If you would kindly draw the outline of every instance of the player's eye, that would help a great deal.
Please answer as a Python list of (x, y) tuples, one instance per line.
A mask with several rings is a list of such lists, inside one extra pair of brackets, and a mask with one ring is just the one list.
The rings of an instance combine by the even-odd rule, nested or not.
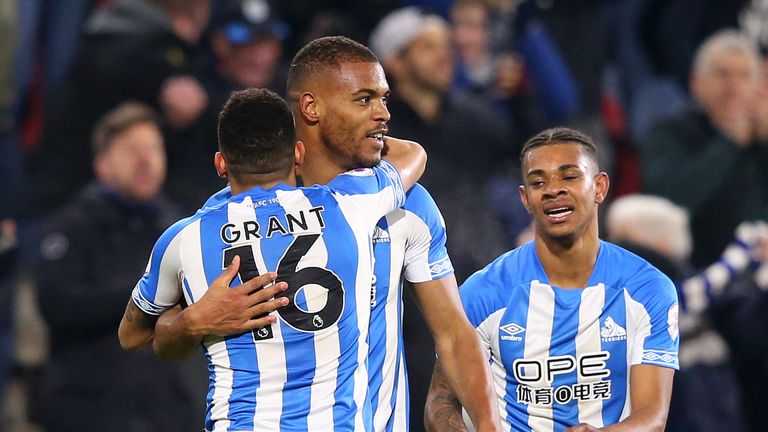
[(358, 97), (357, 102), (363, 104), (367, 104), (370, 102), (371, 98), (370, 96), (365, 96), (360, 98), (359, 99)]

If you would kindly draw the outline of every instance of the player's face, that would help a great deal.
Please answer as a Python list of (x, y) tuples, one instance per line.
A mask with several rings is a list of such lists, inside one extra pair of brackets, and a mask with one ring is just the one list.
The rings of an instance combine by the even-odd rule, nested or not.
[(597, 172), (596, 166), (580, 144), (561, 143), (539, 146), (529, 151), (523, 161), (524, 185), (520, 187), (521, 200), (534, 219), (537, 237), (575, 241), (586, 233), (589, 228), (597, 229), (597, 207), (604, 200), (608, 189), (608, 178), (605, 173)]
[(377, 63), (365, 62), (342, 63), (338, 72), (325, 78), (326, 86), (319, 92), (318, 113), (321, 137), (324, 145), (342, 161), (343, 168), (372, 167), (380, 162), (383, 145), (383, 136), (387, 131), (386, 122), (391, 118), (386, 105), (390, 91), (382, 67)]
[(96, 159), (96, 168), (100, 181), (116, 189), (126, 196), (141, 201), (148, 201), (157, 196), (164, 181), (166, 170), (166, 159), (162, 135), (156, 126), (150, 123), (140, 123), (133, 126), (114, 138), (112, 144), (107, 151)]

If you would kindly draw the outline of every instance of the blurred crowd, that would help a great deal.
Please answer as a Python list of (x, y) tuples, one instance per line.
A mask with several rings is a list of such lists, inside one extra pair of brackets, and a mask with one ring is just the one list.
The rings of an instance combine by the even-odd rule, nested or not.
[[(372, 48), (384, 68), (391, 88), (389, 134), (421, 143), (430, 155), (423, 181), (442, 211), (448, 229), (448, 247), (459, 282), (530, 236), (529, 219), (518, 198), (520, 148), (528, 137), (545, 128), (563, 124), (592, 134), (599, 146), (601, 167), (613, 179), (603, 236), (641, 255), (668, 274), (678, 286), (681, 305), (681, 372), (677, 373), (668, 429), (672, 431), (768, 431), (768, 413), (764, 409), (768, 375), (768, 227), (768, 0), (213, 0), (3, 0), (0, 7), (0, 188), (5, 197), (0, 208), (0, 407), (0, 431), (187, 431), (200, 429), (205, 403), (205, 365), (192, 361), (179, 365), (160, 362), (149, 352), (121, 353), (115, 333), (133, 285), (142, 273), (154, 241), (172, 221), (192, 213), (225, 182), (213, 171), (217, 113), (232, 90), (265, 86), (285, 96), (287, 62), (305, 42), (324, 35), (346, 35)], [(411, 431), (421, 431), (424, 397), (435, 357), (430, 337), (413, 303), (405, 302), (405, 334), (411, 396)]]

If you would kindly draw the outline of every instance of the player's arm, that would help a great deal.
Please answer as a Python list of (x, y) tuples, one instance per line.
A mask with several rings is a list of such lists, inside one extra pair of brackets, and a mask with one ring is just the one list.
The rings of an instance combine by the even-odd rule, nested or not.
[(441, 360), (438, 358), (435, 364), (432, 378), (426, 400), (425, 415), (425, 425), (428, 432), (466, 432), (467, 429), (462, 418), (462, 408), (461, 403), (457, 398), (442, 369)]
[(631, 415), (621, 422), (598, 429), (590, 425), (583, 424), (566, 429), (566, 432), (588, 432), (595, 431), (618, 432), (640, 432), (663, 431), (665, 427), (671, 395), (674, 373), (674, 369), (646, 364), (639, 364), (631, 367), (630, 373), (631, 403)]
[(409, 190), (419, 179), (422, 175), (426, 166), (427, 156), (425, 151), (422, 146), (415, 142), (389, 137), (385, 137), (384, 142), (384, 148), (382, 152), (382, 156), (396, 167), (400, 174), (404, 189)]
[(165, 360), (176, 361), (184, 360), (194, 353), (205, 335), (227, 336), (253, 330), (273, 324), (277, 318), (267, 314), (288, 304), (288, 298), (273, 299), (275, 295), (287, 289), (287, 284), (283, 282), (272, 284), (278, 275), (272, 272), (258, 276), (231, 289), (230, 284), (239, 271), (240, 257), (236, 255), (232, 262), (212, 284), (201, 299), (186, 308), (177, 307), (163, 313), (154, 328), (153, 348), (157, 356)]
[(118, 336), (122, 349), (129, 351), (134, 351), (148, 346), (152, 343), (155, 324), (159, 317), (148, 314), (139, 308), (131, 298), (128, 302), (118, 330)]
[[(483, 352), (475, 330), (464, 313), (459, 296), (455, 276), (451, 274), (443, 278), (413, 285), (414, 298), (422, 313), (433, 337), (441, 368), (445, 378), (445, 383), (455, 390), (456, 397), (466, 409), (477, 431), (496, 431), (499, 427), (499, 415), (487, 360)], [(429, 424), (438, 419), (426, 413), (425, 424)], [(431, 430), (446, 430), (440, 427)]]

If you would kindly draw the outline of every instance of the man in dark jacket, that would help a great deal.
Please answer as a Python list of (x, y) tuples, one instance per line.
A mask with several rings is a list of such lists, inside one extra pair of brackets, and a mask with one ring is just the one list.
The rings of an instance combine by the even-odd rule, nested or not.
[(146, 267), (148, 251), (158, 236), (179, 216), (172, 206), (159, 195), (165, 175), (166, 165), (163, 140), (152, 110), (142, 104), (128, 103), (120, 106), (106, 115), (97, 126), (93, 135), (94, 171), (98, 181), (87, 186), (70, 204), (54, 215), (44, 229), (39, 251), (40, 257), (36, 272), (40, 308), (50, 328), (52, 345), (50, 363), (42, 379), (38, 417), (48, 431), (192, 431), (203, 421), (197, 417), (204, 405), (204, 389), (195, 388), (183, 377), (199, 365), (176, 365), (163, 363), (150, 352), (125, 353), (121, 350), (117, 337), (117, 330), (130, 284)]
[(733, 31), (724, 31), (711, 36), (699, 49), (692, 70), (691, 91), (698, 104), (680, 116), (661, 123), (651, 130), (641, 149), (641, 157), (645, 192), (667, 198), (690, 211), (693, 237), (693, 265), (702, 267), (716, 260), (729, 241), (736, 227), (743, 221), (764, 219), (768, 218), (768, 84), (762, 76), (757, 49), (747, 38)]
[[(28, 212), (37, 215), (54, 209), (68, 201), (75, 192), (93, 178), (87, 142), (94, 124), (104, 113), (126, 100), (137, 100), (159, 109), (166, 125), (172, 130), (184, 130), (196, 120), (209, 101), (205, 91), (194, 76), (208, 64), (209, 59), (201, 41), (210, 17), (210, 0), (119, 0), (92, 15), (87, 22), (80, 49), (64, 82), (48, 104), (40, 152), (33, 162), (29, 188)], [(175, 156), (183, 151), (168, 147), (169, 165), (174, 165)]]

